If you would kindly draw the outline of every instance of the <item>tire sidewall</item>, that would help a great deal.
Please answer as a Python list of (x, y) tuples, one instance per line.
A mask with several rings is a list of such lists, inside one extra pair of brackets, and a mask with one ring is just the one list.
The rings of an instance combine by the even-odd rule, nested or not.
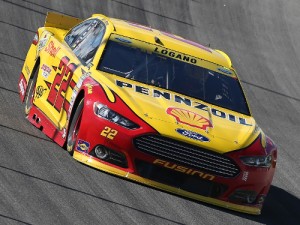
[(82, 117), (82, 113), (84, 104), (84, 99), (81, 99), (77, 107), (74, 115), (71, 121), (71, 122), (68, 133), (67, 140), (67, 150), (70, 155), (73, 155), (76, 143), (78, 138), (74, 135), (74, 131), (78, 133), (80, 129), (80, 125)]
[(25, 98), (25, 114), (28, 115), (31, 108), (32, 108), (33, 104), (34, 97), (36, 84), (37, 82), (38, 73), (39, 69), (39, 65), (38, 65), (32, 76), (30, 78), (28, 83), (28, 87), (26, 91)]

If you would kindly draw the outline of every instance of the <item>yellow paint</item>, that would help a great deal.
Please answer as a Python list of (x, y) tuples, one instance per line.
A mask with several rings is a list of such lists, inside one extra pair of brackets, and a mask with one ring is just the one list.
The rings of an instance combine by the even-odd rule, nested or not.
[(87, 86), (88, 94), (92, 94), (93, 92), (93, 86), (89, 84)]
[[(107, 99), (112, 103), (116, 101), (114, 94), (115, 92), (128, 106), (137, 115), (158, 131), (162, 135), (172, 137), (177, 140), (200, 146), (220, 153), (224, 153), (243, 148), (252, 143), (259, 134), (254, 132), (255, 126), (255, 122), (252, 116), (248, 116), (219, 107), (185, 96), (180, 95), (180, 97), (191, 99), (192, 105), (190, 106), (174, 101), (174, 97), (177, 93), (158, 88), (113, 75), (98, 71), (97, 66), (106, 43), (108, 39), (118, 41), (118, 37), (125, 37), (130, 39), (132, 45), (143, 48), (150, 52), (166, 50), (170, 52), (170, 57), (180, 54), (183, 57), (190, 57), (190, 62), (217, 72), (220, 67), (228, 68), (233, 73), (229, 76), (237, 76), (233, 68), (231, 68), (231, 62), (225, 53), (208, 48), (204, 49), (179, 41), (184, 39), (177, 36), (171, 37), (165, 33), (159, 31), (151, 28), (147, 28), (124, 21), (105, 17), (97, 13), (92, 17), (102, 20), (106, 25), (106, 32), (92, 63), (88, 67), (81, 64), (69, 47), (63, 42), (64, 36), (68, 33), (59, 25), (56, 24), (63, 18), (61, 24), (65, 24), (65, 28), (80, 21), (73, 18), (66, 17), (56, 14), (49, 14), (46, 20), (46, 24), (52, 24), (51, 27), (39, 28), (39, 38), (47, 37), (47, 45), (39, 51), (37, 51), (37, 46), (31, 45), (24, 65), (28, 66), (22, 70), (26, 80), (30, 79), (26, 72), (33, 70), (34, 64), (37, 57), (41, 56), (41, 65), (45, 64), (51, 68), (58, 66), (62, 57), (67, 56), (71, 62), (79, 66), (74, 72), (72, 79), (77, 83), (82, 75), (82, 70), (87, 71), (93, 79), (100, 83), (105, 92)], [(63, 129), (67, 123), (67, 112), (63, 110), (58, 111), (51, 105), (47, 101), (49, 90), (42, 97), (33, 101), (59, 129)], [(199, 127), (191, 126), (194, 122), (182, 117), (182, 123), (166, 113), (167, 107), (174, 107), (183, 112), (192, 112), (200, 118), (202, 117), (209, 120), (212, 124), (205, 129), (199, 129)], [(202, 142), (185, 137), (176, 132), (177, 127), (198, 133), (208, 138), (210, 142)], [(216, 110), (220, 110), (228, 115), (232, 115), (238, 118), (245, 119), (250, 126), (246, 126), (211, 114), (212, 107)], [(52, 84), (56, 75), (62, 73), (58, 68), (55, 72), (53, 68), (47, 79), (43, 79), (41, 75), (43, 71), (39, 71), (39, 78), (36, 85), (45, 86), (45, 81)], [(161, 97), (154, 97), (154, 91), (158, 91), (171, 93), (172, 99), (166, 100)], [(70, 103), (74, 91), (69, 87), (66, 91), (62, 91), (61, 95)], [(134, 91), (137, 86), (141, 86), (150, 93), (147, 95)], [(116, 85), (116, 80), (130, 84), (132, 88), (126, 87), (121, 88)], [(154, 41), (157, 36), (164, 44), (163, 46), (159, 45)], [(208, 108), (204, 110), (196, 108), (201, 104), (205, 104)], [(86, 92), (92, 95), (93, 89), (89, 85)], [(51, 51), (50, 42), (55, 51)], [(60, 86), (56, 86), (56, 90), (59, 90)], [(235, 133), (235, 137), (232, 137), (232, 133)], [(191, 60), (196, 58), (196, 62)]]
[(109, 101), (113, 103), (116, 101), (115, 97), (111, 90), (109, 89), (107, 85), (103, 84), (102, 86), (104, 90)]
[(266, 136), (264, 132), (262, 130), (261, 132), (261, 143), (264, 149), (265, 148), (266, 148), (267, 143), (266, 142)]
[[(82, 71), (88, 71), (93, 79), (101, 84), (109, 101), (113, 103), (116, 101), (114, 94), (115, 92), (136, 115), (164, 136), (170, 137), (220, 153), (225, 153), (245, 147), (252, 143), (260, 133), (254, 132), (256, 123), (252, 116), (248, 116), (219, 107), (185, 96), (180, 97), (191, 99), (192, 105), (187, 105), (174, 101), (174, 99), (166, 100), (161, 97), (153, 97), (155, 91), (165, 92), (166, 90), (147, 85), (110, 74), (98, 71), (97, 66), (103, 52), (106, 42), (110, 39), (117, 41), (117, 37), (125, 37), (131, 40), (132, 44), (145, 49), (150, 52), (156, 52), (161, 55), (163, 51), (168, 51), (168, 57), (178, 56), (188, 58), (191, 63), (217, 72), (219, 67), (227, 68), (233, 73), (229, 76), (238, 77), (231, 64), (230, 58), (223, 52), (207, 48), (197, 47), (179, 40), (185, 40), (177, 36), (172, 37), (163, 32), (124, 21), (110, 18), (97, 14), (92, 17), (102, 20), (106, 25), (106, 32), (92, 62), (89, 66), (82, 65), (64, 41), (65, 36), (70, 28), (83, 20), (56, 13), (48, 13), (45, 23), (45, 27), (38, 30), (39, 38), (47, 38), (46, 45), (41, 47), (32, 44), (26, 57), (22, 72), (27, 82), (30, 76), (27, 71), (33, 71), (37, 59), (41, 57), (40, 65), (46, 64), (52, 70), (47, 78), (43, 77), (41, 69), (36, 85), (45, 87), (46, 81), (51, 87), (56, 76), (64, 72), (58, 67), (62, 58), (66, 56), (70, 59), (69, 63), (78, 65), (72, 78), (77, 85), (83, 75)], [(79, 161), (95, 168), (164, 190), (187, 197), (242, 212), (253, 214), (260, 214), (260, 208), (238, 205), (198, 195), (140, 177), (129, 172), (111, 167), (92, 159), (87, 155), (75, 151), (74, 158)], [(43, 112), (58, 129), (63, 129), (67, 123), (67, 112), (63, 110), (57, 110), (47, 101), (49, 89), (39, 98), (34, 99), (34, 104), (40, 108)], [(197, 116), (205, 118), (212, 122), (212, 126), (205, 130), (190, 126), (191, 121), (184, 120), (186, 124), (180, 123), (172, 116), (166, 113), (167, 107), (176, 107), (185, 112), (191, 111), (195, 112)], [(195, 132), (209, 138), (210, 142), (202, 142), (184, 137), (175, 131), (178, 127)], [(245, 120), (251, 126), (246, 126), (220, 117), (211, 115), (212, 108)], [(100, 134), (112, 140), (119, 132), (107, 127)], [(69, 87), (60, 94), (70, 103), (74, 91)], [(128, 83), (132, 86), (121, 88), (116, 86), (116, 80)], [(134, 90), (137, 86), (141, 86), (150, 93), (148, 94), (139, 93)], [(177, 171), (193, 172), (181, 167), (176, 167)], [(206, 104), (206, 111), (196, 107), (201, 104)], [(88, 86), (86, 94), (92, 94), (93, 88)], [(155, 43), (155, 37), (159, 38), (163, 45)], [(167, 90), (173, 98), (177, 94)], [(60, 85), (56, 85), (55, 89), (59, 91)], [(68, 77), (64, 77), (61, 81), (65, 81)], [(55, 51), (50, 50), (54, 45)], [(207, 174), (206, 178), (211, 179)], [(50, 42), (52, 46), (48, 46)]]
[(53, 27), (67, 30), (71, 28), (82, 21), (81, 19), (66, 15), (54, 12), (48, 12), (46, 18), (44, 26), (47, 27)]

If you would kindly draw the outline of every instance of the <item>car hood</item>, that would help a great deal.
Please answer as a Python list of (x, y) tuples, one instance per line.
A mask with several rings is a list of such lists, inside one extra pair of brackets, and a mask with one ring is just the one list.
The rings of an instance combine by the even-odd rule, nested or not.
[(256, 123), (253, 117), (242, 114), (201, 101), (187, 96), (163, 89), (145, 84), (126, 79), (111, 74), (105, 77), (98, 83), (105, 83), (107, 87), (118, 95), (131, 109), (137, 115), (155, 129), (159, 133), (164, 136), (206, 148), (219, 153), (226, 153), (246, 147), (252, 143), (258, 135)]

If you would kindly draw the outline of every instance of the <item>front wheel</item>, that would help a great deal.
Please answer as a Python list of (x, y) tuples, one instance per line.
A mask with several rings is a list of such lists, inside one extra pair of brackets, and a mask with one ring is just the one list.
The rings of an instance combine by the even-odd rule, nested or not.
[(76, 142), (77, 142), (77, 138), (79, 131), (82, 117), (82, 113), (84, 100), (83, 98), (78, 105), (75, 112), (74, 116), (72, 119), (68, 134), (67, 141), (67, 150), (71, 156), (73, 155)]

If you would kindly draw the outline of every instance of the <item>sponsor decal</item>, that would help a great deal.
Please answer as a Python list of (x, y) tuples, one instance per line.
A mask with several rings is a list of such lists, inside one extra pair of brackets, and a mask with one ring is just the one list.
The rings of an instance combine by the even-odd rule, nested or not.
[(42, 76), (46, 79), (47, 79), (52, 70), (51, 69), (50, 67), (45, 64), (43, 64), (41, 68), (42, 72)]
[(246, 182), (248, 180), (249, 172), (248, 171), (244, 171), (243, 173), (242, 180)]
[(52, 40), (45, 49), (45, 52), (49, 53), (50, 56), (55, 57), (57, 53), (58, 53), (61, 48), (59, 47), (55, 47), (54, 43)]
[(47, 43), (48, 39), (49, 38), (43, 38), (45, 39), (41, 39), (38, 45), (38, 51), (39, 51), (43, 48), (44, 48)]
[(66, 56), (64, 56), (57, 67), (53, 66), (52, 67), (56, 73), (55, 77), (52, 84), (49, 82), (45, 81), (46, 84), (49, 89), (49, 94), (47, 100), (47, 102), (51, 105), (60, 113), (62, 109), (68, 112), (70, 105), (69, 100), (65, 99), (65, 95), (68, 88), (69, 86), (72, 90), (76, 85), (72, 78), (75, 70), (77, 69), (78, 65), (75, 64), (70, 62), (70, 59)]
[(24, 82), (25, 82), (23, 78), (22, 77), (19, 83), (19, 87), (21, 95), (24, 96), (25, 94), (25, 89), (24, 85), (25, 87)]
[(63, 131), (62, 138), (66, 138), (67, 132), (66, 133), (66, 128), (64, 128)]
[(166, 168), (179, 172), (189, 175), (193, 176), (197, 176), (203, 179), (209, 180), (211, 181), (215, 179), (215, 176), (193, 169), (178, 165), (174, 163), (169, 162), (159, 159), (155, 159), (153, 162), (153, 164), (159, 165)]
[(28, 66), (26, 64), (25, 67), (25, 71), (28, 76), (30, 75), (30, 70)]
[(131, 89), (137, 93), (146, 95), (151, 96), (155, 98), (162, 98), (165, 100), (174, 102), (188, 106), (194, 109), (197, 109), (202, 110), (208, 112), (208, 110), (210, 110), (212, 115), (233, 122), (246, 126), (251, 126), (253, 125), (249, 124), (246, 118), (236, 116), (232, 114), (213, 108), (209, 108), (209, 106), (194, 100), (182, 96), (178, 94), (174, 94), (170, 92), (156, 89), (149, 88), (144, 86), (136, 85), (122, 81), (118, 80), (115, 80), (116, 85), (122, 88), (127, 88)]
[(99, 134), (102, 136), (106, 137), (111, 140), (113, 140), (117, 134), (118, 132), (118, 131), (111, 128), (107, 126), (102, 130), (103, 131)]
[(79, 90), (80, 89), (82, 85), (84, 80), (88, 77), (89, 77), (91, 73), (89, 72), (84, 71), (86, 70), (81, 69), (82, 74), (79, 79), (77, 83), (76, 84), (75, 89)]
[(88, 94), (92, 94), (93, 92), (93, 86), (90, 84), (88, 84), (86, 85), (88, 90)]
[(209, 139), (206, 137), (198, 133), (191, 131), (179, 128), (175, 130), (177, 131), (176, 132), (182, 135), (183, 136), (187, 137), (191, 139), (203, 142), (209, 142)]
[(212, 125), (210, 121), (204, 117), (191, 111), (186, 110), (184, 109), (172, 107), (169, 107), (167, 110), (167, 114), (168, 114), (174, 117), (178, 123), (180, 123), (184, 124), (204, 130), (206, 130), (210, 127), (212, 127)]
[(72, 95), (70, 101), (70, 106), (68, 110), (68, 115), (70, 115), (72, 110), (72, 108), (74, 104), (78, 91), (74, 88), (72, 92)]
[(77, 145), (76, 149), (79, 151), (86, 152), (88, 152), (90, 145), (90, 143), (86, 141), (82, 140), (79, 139)]
[(174, 58), (178, 60), (188, 62), (194, 64), (198, 63), (197, 62), (197, 59), (194, 58), (190, 56), (186, 55), (173, 51), (168, 50), (168, 49), (156, 47), (153, 51), (161, 55), (165, 55), (169, 57)]
[(33, 45), (37, 45), (37, 44), (39, 40), (39, 36), (37, 32), (34, 36), (32, 43)]
[(118, 38), (115, 39), (121, 42), (131, 44), (132, 42), (130, 40), (123, 38), (118, 37)]
[(36, 86), (36, 91), (35, 98), (37, 98), (37, 99), (43, 96), (44, 93), (47, 89), (42, 86), (38, 86), (37, 88)]
[(37, 54), (45, 47), (49, 39), (52, 35), (52, 34), (48, 32), (44, 32), (42, 35), (42, 37), (39, 42), (37, 46)]
[(222, 67), (218, 68), (219, 71), (228, 75), (231, 75), (232, 73), (229, 69)]

